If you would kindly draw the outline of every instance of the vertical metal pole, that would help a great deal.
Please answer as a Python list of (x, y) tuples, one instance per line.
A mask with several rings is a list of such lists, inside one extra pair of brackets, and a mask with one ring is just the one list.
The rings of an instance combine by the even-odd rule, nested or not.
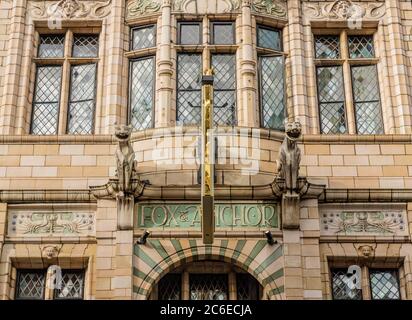
[(202, 161), (201, 165), (202, 169), (201, 199), (202, 219), (202, 228), (203, 244), (213, 244), (215, 227), (214, 206), (214, 166), (215, 154), (213, 131), (212, 132), (213, 122), (213, 70), (208, 68), (202, 78), (202, 128), (201, 132), (202, 138)]

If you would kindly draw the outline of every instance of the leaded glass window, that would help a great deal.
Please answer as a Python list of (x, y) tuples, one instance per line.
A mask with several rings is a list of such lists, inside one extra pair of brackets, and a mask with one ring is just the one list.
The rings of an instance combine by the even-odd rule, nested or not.
[(154, 57), (147, 57), (132, 61), (130, 70), (131, 74), (130, 85), (130, 121), (133, 128), (137, 130), (144, 130), (153, 126), (152, 120), (153, 116), (154, 100), (155, 74)]
[(84, 295), (84, 286), (85, 274), (83, 270), (62, 270), (62, 282), (61, 289), (56, 289), (54, 298), (62, 300), (63, 299), (83, 299)]
[(201, 100), (202, 58), (201, 54), (179, 54), (177, 58), (177, 114), (177, 123), (181, 125), (199, 124), (201, 119)]
[(260, 59), (260, 99), (261, 109), (262, 125), (263, 127), (277, 130), (284, 130), (285, 108), (284, 83), (284, 60), (283, 56), (274, 56), (266, 57), (262, 56)]
[(131, 48), (132, 50), (136, 50), (154, 47), (156, 46), (156, 27), (155, 25), (152, 25), (148, 26), (140, 27), (132, 29), (132, 41)]
[(227, 274), (190, 274), (190, 300), (228, 300), (228, 278)]
[(369, 273), (370, 273), (370, 285), (371, 289), (372, 299), (377, 300), (396, 300), (400, 299), (399, 280), (398, 275), (398, 271), (389, 269), (387, 270), (379, 270), (371, 269)]
[(168, 274), (162, 278), (159, 282), (158, 287), (158, 294), (159, 300), (180, 300), (181, 298), (181, 293), (182, 281), (181, 274)]
[(39, 40), (39, 44), (38, 57), (43, 58), (60, 58), (64, 56), (64, 42), (65, 38), (64, 35), (41, 35)]
[(34, 93), (32, 116), (31, 129), (31, 133), (39, 135), (57, 134), (57, 130), (59, 111), (59, 104), (61, 87), (62, 67), (60, 66), (38, 66), (36, 72), (35, 92)]
[(16, 288), (16, 299), (43, 299), (44, 297), (45, 281), (46, 279), (44, 270), (18, 270)]
[(230, 22), (215, 22), (213, 23), (212, 24), (212, 42), (213, 44), (222, 45), (230, 45), (234, 44), (235, 40), (235, 37), (234, 24)]
[(225, 54), (214, 54), (212, 57), (212, 62), (211, 64), (214, 71), (214, 121), (215, 125), (232, 126), (236, 124), (236, 62), (235, 55)]
[(98, 55), (99, 43), (98, 36), (96, 35), (76, 35), (74, 36), (73, 47), (73, 54), (72, 52), (73, 57), (79, 58), (86, 57), (97, 57)]
[(91, 134), (93, 130), (96, 87), (96, 64), (92, 64), (87, 64), (75, 65), (71, 67), (70, 99), (69, 102), (68, 125), (68, 134)]
[(333, 66), (331, 67), (317, 67), (318, 96), (320, 112), (321, 132), (326, 133), (337, 134), (346, 132), (346, 119), (345, 110), (344, 87), (342, 73), (342, 66)]
[(331, 36), (316, 36), (315, 39), (315, 52), (316, 58), (321, 59), (338, 59), (340, 56), (340, 51), (339, 36), (335, 36), (333, 35)]
[(383, 134), (383, 122), (381, 110), (380, 98), (377, 74), (377, 70), (375, 65), (370, 65), (368, 66), (355, 66), (351, 67), (352, 75), (353, 95), (354, 99), (356, 119), (357, 131), (360, 134)]
[(259, 283), (250, 274), (246, 273), (237, 273), (236, 276), (237, 298), (237, 300), (259, 300)]
[(179, 44), (184, 45), (197, 45), (201, 43), (201, 24), (199, 23), (183, 22), (179, 23), (179, 38), (178, 40)]
[(353, 59), (356, 58), (372, 58), (376, 55), (374, 53), (373, 36), (350, 36), (349, 38), (348, 36), (349, 57)]
[(331, 269), (332, 277), (332, 282), (333, 300), (362, 300), (362, 290), (350, 287), (348, 284), (351, 280), (347, 274), (345, 269)]
[(257, 37), (257, 46), (262, 48), (266, 48), (274, 50), (281, 51), (282, 49), (281, 31), (279, 30), (261, 26), (258, 26)]

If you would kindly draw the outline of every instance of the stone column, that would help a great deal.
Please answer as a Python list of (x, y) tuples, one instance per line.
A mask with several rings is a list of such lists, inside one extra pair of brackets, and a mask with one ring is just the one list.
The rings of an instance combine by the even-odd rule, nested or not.
[(299, 120), (302, 126), (303, 133), (307, 133), (310, 132), (311, 120), (308, 108), (308, 104), (306, 83), (305, 60), (305, 54), (303, 37), (303, 33), (301, 1), (299, 0), (292, 0), (287, 1), (288, 11), (288, 17), (289, 21), (288, 25), (289, 43), (289, 63), (291, 70), (291, 76), (292, 106), (288, 106), (288, 114), (289, 120), (293, 116), (295, 120)]
[(410, 83), (408, 73), (408, 66), (409, 64), (407, 59), (408, 55), (405, 49), (405, 45), (403, 41), (403, 28), (401, 24), (401, 16), (400, 11), (401, 5), (399, 0), (386, 0), (385, 3), (386, 7), (387, 37), (389, 40), (389, 56), (392, 62), (392, 72), (391, 73), (392, 79), (391, 83), (393, 100), (397, 109), (394, 113), (395, 115), (395, 124), (397, 128), (396, 133), (403, 134), (410, 134), (412, 130), (411, 108), (412, 102), (411, 95), (409, 91)]
[(20, 77), (23, 48), (25, 25), (25, 20), (27, 3), (26, 0), (13, 0), (12, 17), (10, 22), (11, 28), (8, 44), (8, 53), (6, 59), (6, 66), (4, 70), (4, 85), (3, 90), (0, 94), (1, 95), (0, 106), (0, 134), (13, 134), (15, 130), (14, 126), (16, 118), (16, 108), (20, 85)]
[(127, 60), (124, 56), (125, 32), (124, 18), (125, 14), (125, 5), (123, 0), (112, 0), (111, 14), (107, 19), (108, 26), (106, 27), (107, 32), (105, 36), (108, 44), (107, 47), (106, 67), (104, 77), (104, 87), (105, 87), (103, 103), (103, 109), (105, 109), (102, 120), (100, 132), (95, 133), (108, 134), (113, 133), (115, 124), (126, 124), (127, 112), (127, 90), (123, 75), (123, 71), (128, 69), (123, 67), (127, 64)]
[(130, 230), (118, 230), (116, 233), (116, 244), (115, 271), (115, 275), (112, 279), (112, 289), (114, 292), (114, 299), (127, 300), (132, 300), (133, 276), (133, 229)]
[(258, 127), (259, 125), (258, 109), (256, 93), (256, 62), (254, 58), (254, 54), (252, 36), (252, 25), (251, 4), (251, 0), (242, 0), (242, 24), (241, 28), (242, 32), (241, 55), (240, 64), (240, 88), (242, 99), (242, 104), (238, 106), (238, 126), (254, 127)]
[(8, 295), (9, 289), (9, 278), (10, 262), (3, 258), (3, 245), (7, 230), (6, 218), (7, 214), (7, 203), (0, 203), (0, 276), (0, 300), (9, 299)]
[(302, 254), (300, 234), (301, 232), (298, 230), (288, 230), (284, 229), (283, 232), (284, 260), (284, 284), (285, 300), (303, 300), (303, 273)]
[(174, 121), (171, 105), (173, 89), (172, 86), (173, 64), (171, 60), (171, 0), (163, 0), (161, 22), (161, 34), (159, 54), (157, 61), (157, 76), (158, 74), (156, 89), (157, 87), (158, 96), (157, 107), (155, 113), (155, 127), (169, 127)]

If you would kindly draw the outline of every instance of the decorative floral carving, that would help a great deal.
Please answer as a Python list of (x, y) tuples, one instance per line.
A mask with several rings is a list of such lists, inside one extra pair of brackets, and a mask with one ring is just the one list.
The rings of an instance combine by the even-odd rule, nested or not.
[(159, 10), (160, 12), (161, 4), (157, 1), (159, 0), (135, 0), (130, 2), (129, 2), (127, 6), (127, 17), (131, 18), (158, 12)]
[(42, 256), (48, 259), (56, 258), (60, 252), (61, 246), (55, 245), (48, 245), (41, 247), (42, 255)]
[(51, 18), (56, 19), (92, 18), (102, 18), (108, 15), (110, 12), (109, 8), (111, 4), (111, 0), (93, 2), (95, 1), (67, 0), (61, 0), (59, 1), (51, 1), (33, 1), (29, 2), (29, 11), (32, 18), (37, 19)]
[(57, 235), (61, 236), (86, 235), (92, 234), (94, 231), (95, 218), (94, 213), (88, 212), (81, 212), (77, 213), (69, 212), (16, 212), (11, 214), (9, 226), (9, 235), (15, 236), (28, 235), (32, 236), (41, 235)]
[(285, 6), (278, 1), (276, 0), (253, 0), (252, 5), (252, 9), (256, 12), (270, 15), (278, 17), (286, 17), (287, 13)]
[(320, 4), (311, 4), (305, 3), (304, 11), (307, 16), (314, 19), (328, 19), (349, 20), (347, 19), (355, 20), (364, 18), (369, 19), (374, 19), (381, 18), (385, 13), (385, 7), (384, 3), (354, 3), (348, 0), (337, 0), (337, 1)]
[(324, 233), (339, 235), (352, 234), (362, 234), (366, 235), (371, 234), (386, 235), (390, 235), (398, 233), (404, 233), (406, 226), (405, 227), (406, 220), (403, 212), (401, 211), (384, 212), (380, 211), (345, 211), (341, 212), (335, 211), (333, 212), (323, 213), (321, 217), (321, 225)]
[(195, 3), (198, 11), (200, 11), (196, 13), (201, 13), (202, 9), (201, 11), (200, 7), (208, 8), (205, 13), (225, 13), (235, 11), (240, 9), (241, 0), (221, 0), (221, 3), (225, 5), (223, 10), (219, 10), (220, 7), (214, 2), (209, 3), (203, 0), (175, 0), (173, 3), (173, 10), (181, 12), (191, 12), (188, 8), (191, 3)]

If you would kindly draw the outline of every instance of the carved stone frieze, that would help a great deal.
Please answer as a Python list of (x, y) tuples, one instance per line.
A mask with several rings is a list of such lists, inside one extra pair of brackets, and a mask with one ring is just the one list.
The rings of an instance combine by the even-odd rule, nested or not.
[(282, 2), (278, 0), (253, 0), (251, 5), (253, 11), (261, 14), (265, 14), (270, 15), (275, 17), (284, 18), (287, 16), (287, 10), (285, 2)]
[(383, 3), (354, 2), (347, 0), (339, 0), (332, 2), (320, 2), (315, 4), (306, 2), (304, 3), (303, 8), (304, 15), (309, 18), (314, 19), (324, 19), (347, 20), (372, 19), (379, 19), (385, 15), (385, 4)]
[(407, 235), (407, 221), (406, 214), (404, 210), (349, 210), (344, 209), (342, 210), (335, 209), (333, 210), (326, 210), (322, 211), (320, 216), (321, 232), (322, 235), (349, 235), (382, 236)]
[(174, 0), (173, 3), (173, 11), (178, 12), (190, 13), (197, 14), (201, 14), (226, 13), (236, 11), (240, 9), (241, 4), (241, 0), (211, 0), (207, 1), (201, 0)]
[(152, 14), (159, 12), (160, 12), (161, 6), (161, 0), (132, 0), (127, 3), (126, 11), (126, 15), (127, 19), (129, 19), (141, 16)]
[(14, 212), (10, 212), (8, 220), (8, 236), (12, 237), (27, 236), (81, 236), (85, 236), (94, 235), (95, 229), (95, 212), (72, 212), (40, 211), (16, 211)]
[(100, 1), (69, 0), (68, 0), (62, 0), (58, 1), (29, 1), (28, 8), (31, 18), (36, 19), (75, 19), (79, 18), (98, 19), (106, 17), (110, 12), (110, 8), (112, 0)]

